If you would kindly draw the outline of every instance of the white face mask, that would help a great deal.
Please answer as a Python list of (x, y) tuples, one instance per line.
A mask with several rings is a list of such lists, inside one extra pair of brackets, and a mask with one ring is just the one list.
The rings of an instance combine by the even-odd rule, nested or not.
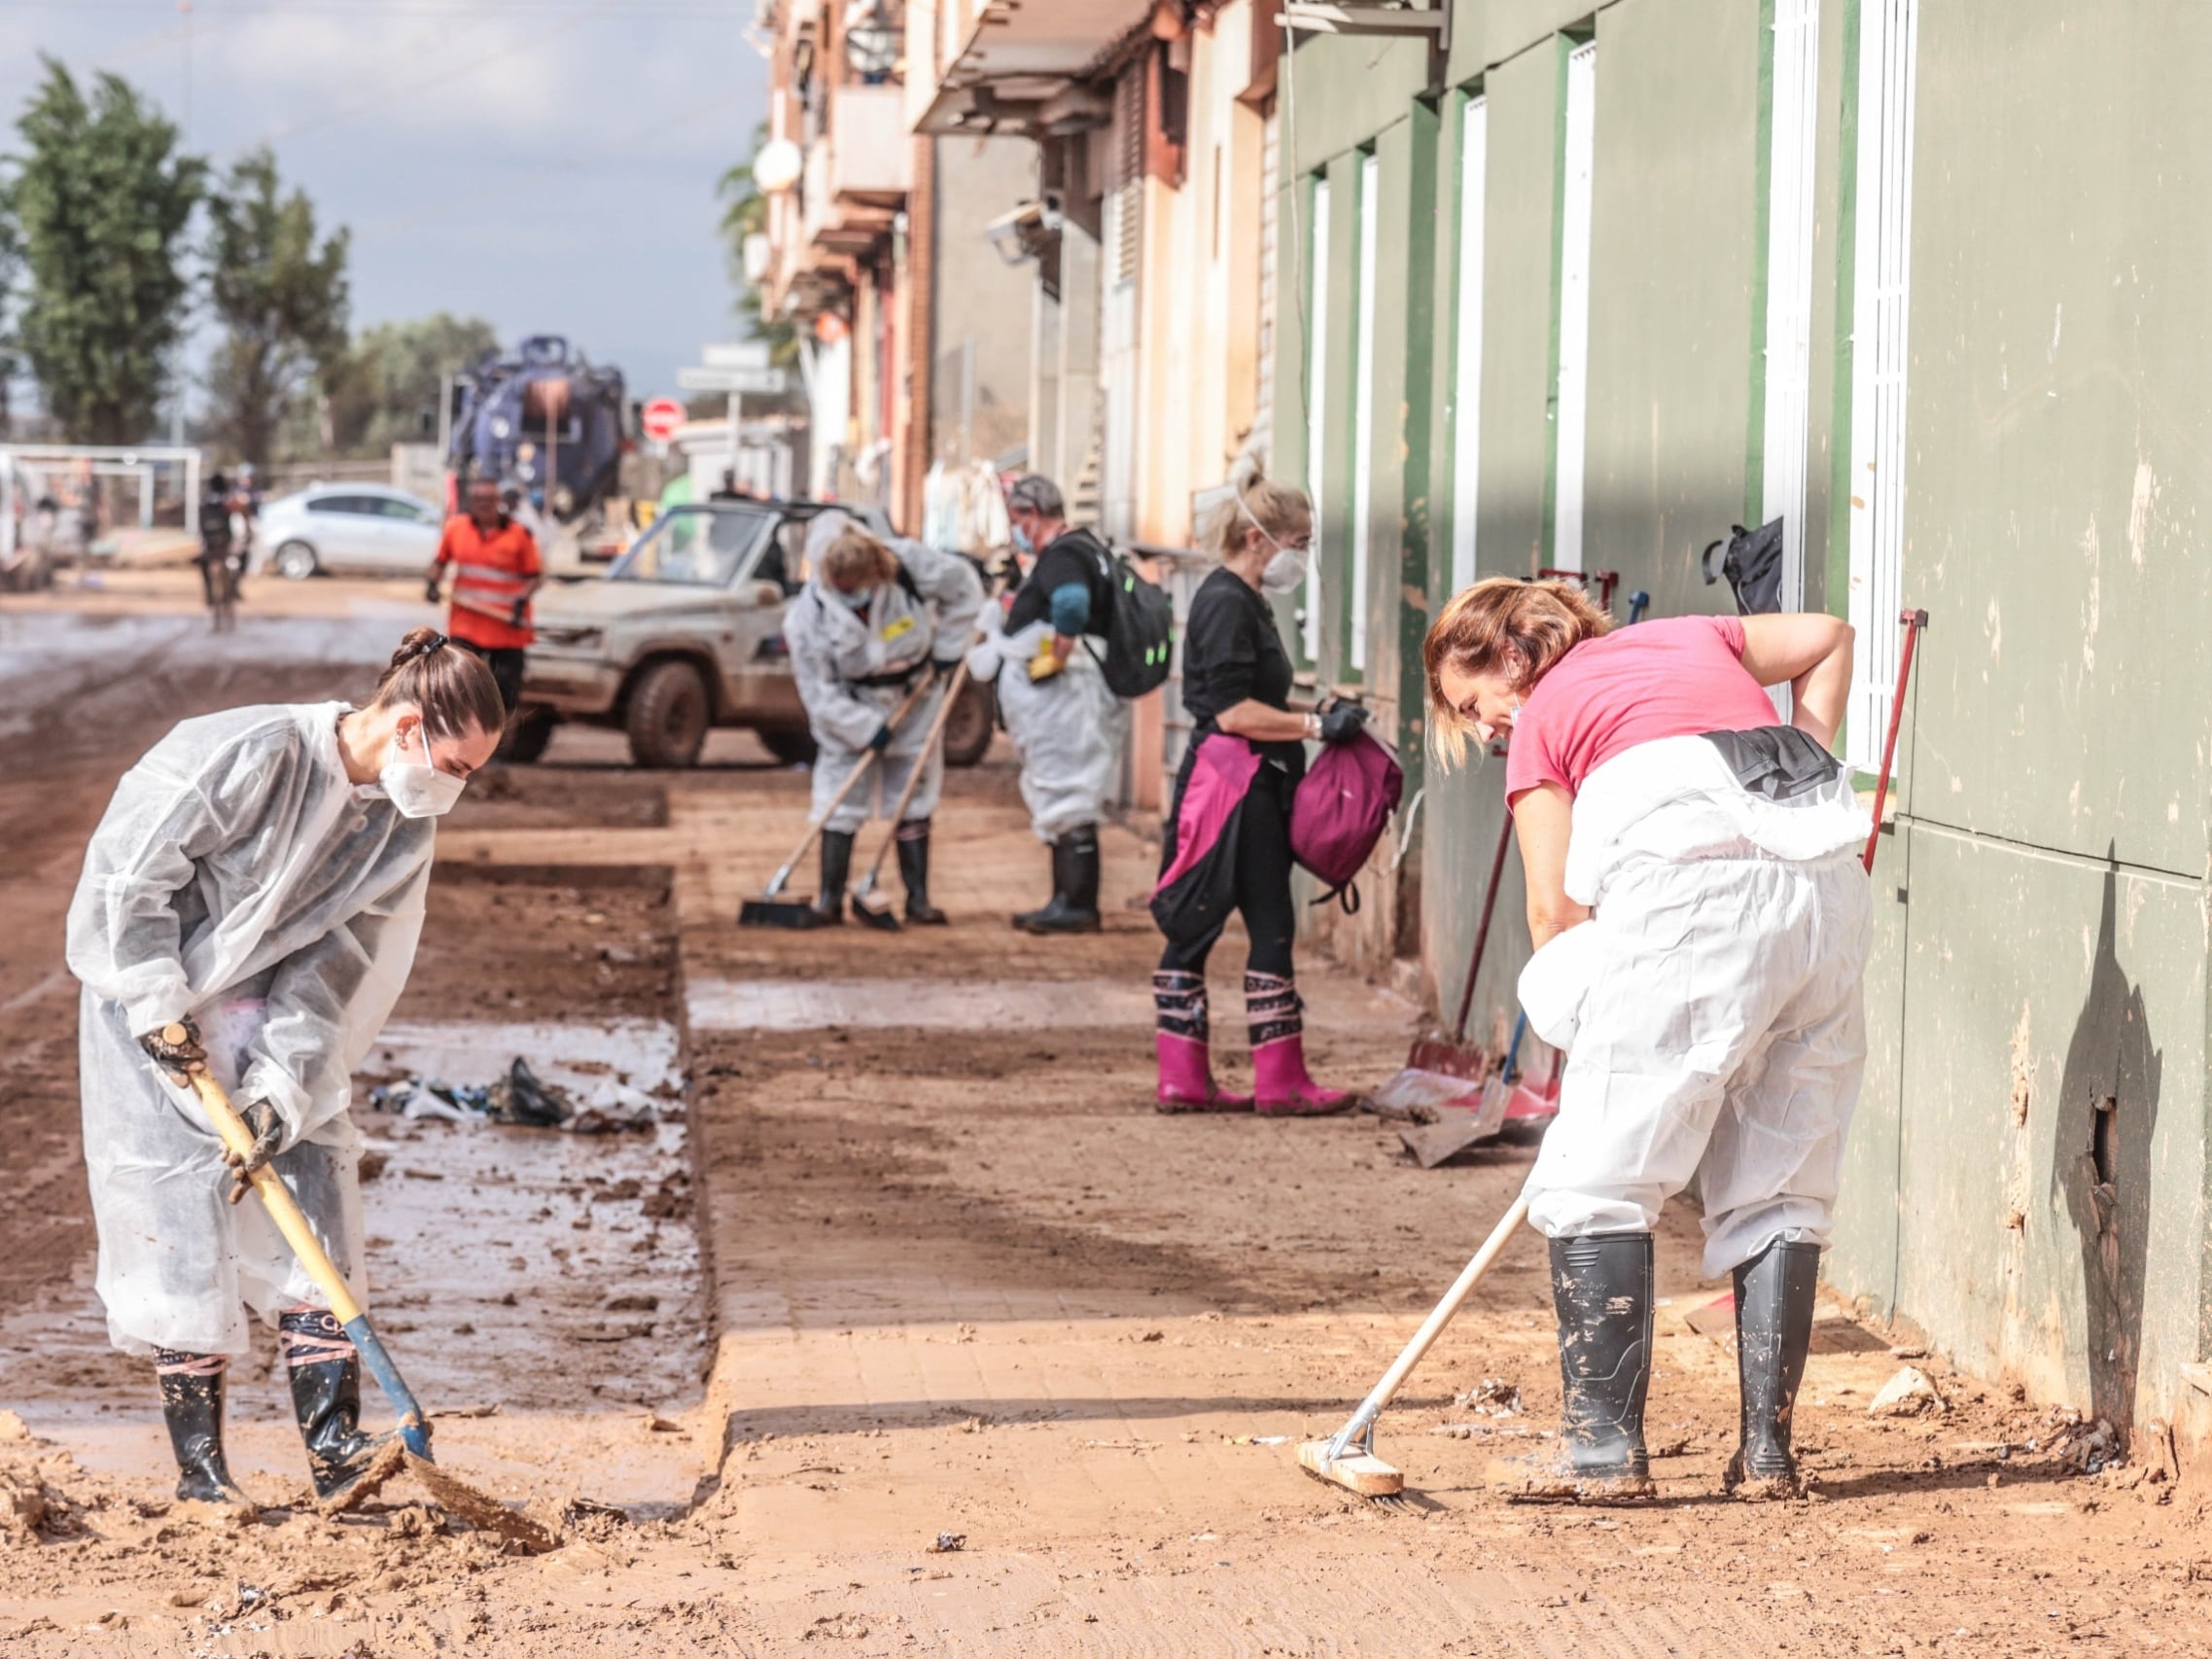
[(1283, 595), (1296, 590), (1307, 581), (1312, 554), (1311, 546), (1279, 547), (1262, 569), (1259, 580), (1262, 590)]
[(404, 758), (396, 743), (394, 755), (380, 770), (378, 782), (399, 812), (409, 819), (443, 816), (455, 804), (466, 786), (466, 780), (436, 768), (431, 762), (426, 731), (419, 724), (414, 730), (422, 742), (423, 759), (418, 761)]

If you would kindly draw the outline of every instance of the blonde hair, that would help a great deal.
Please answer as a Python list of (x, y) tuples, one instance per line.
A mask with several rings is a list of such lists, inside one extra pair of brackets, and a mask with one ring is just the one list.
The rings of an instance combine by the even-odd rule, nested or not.
[(867, 586), (881, 585), (895, 580), (899, 568), (896, 555), (881, 542), (857, 527), (849, 527), (838, 534), (822, 555), (822, 569), (825, 580), (834, 584), (857, 581)]
[(1304, 490), (1270, 480), (1256, 471), (1241, 483), (1232, 482), (1232, 496), (1215, 507), (1200, 532), (1200, 549), (1218, 561), (1232, 556), (1242, 540), (1245, 527), (1254, 524), (1276, 543), (1283, 542), (1300, 526), (1312, 527), (1312, 505)]
[(1430, 749), (1445, 771), (1463, 762), (1474, 724), (1450, 703), (1442, 690), (1441, 674), (1448, 667), (1469, 675), (1519, 672), (1513, 688), (1524, 695), (1574, 646), (1608, 632), (1613, 623), (1576, 582), (1497, 577), (1481, 581), (1454, 595), (1428, 630), (1422, 649), (1427, 693)]

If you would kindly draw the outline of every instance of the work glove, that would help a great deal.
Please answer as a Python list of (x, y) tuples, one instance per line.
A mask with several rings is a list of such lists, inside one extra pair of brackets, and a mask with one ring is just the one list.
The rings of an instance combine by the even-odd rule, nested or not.
[(524, 627), (529, 604), (528, 599), (518, 599), (513, 602), (510, 615), (510, 625), (516, 628)]
[(1057, 676), (1065, 670), (1065, 660), (1053, 649), (1052, 642), (1048, 639), (1040, 645), (1039, 649), (1028, 665), (1028, 675), (1032, 683), (1040, 683)]
[(284, 1125), (274, 1107), (265, 1100), (255, 1100), (245, 1106), (239, 1114), (254, 1138), (250, 1150), (243, 1154), (226, 1147), (223, 1159), (233, 1172), (233, 1181), (228, 1196), (229, 1203), (236, 1206), (252, 1187), (253, 1174), (263, 1168), (280, 1147)]
[(1369, 717), (1369, 711), (1362, 705), (1339, 698), (1319, 714), (1319, 737), (1324, 744), (1340, 744), (1351, 741), (1362, 731)]
[(426, 579), (425, 591), (426, 601), (434, 605), (441, 601), (441, 584), (439, 579), (436, 574)]
[(940, 684), (947, 682), (954, 676), (963, 659), (958, 657), (948, 660), (931, 660), (930, 669), (933, 679)]
[(871, 736), (866, 745), (867, 749), (879, 755), (888, 749), (894, 735), (894, 729), (888, 722), (880, 725), (876, 732)]
[(205, 1066), (207, 1058), (196, 1022), (189, 1014), (136, 1039), (143, 1050), (176, 1080), (183, 1082), (193, 1069)]

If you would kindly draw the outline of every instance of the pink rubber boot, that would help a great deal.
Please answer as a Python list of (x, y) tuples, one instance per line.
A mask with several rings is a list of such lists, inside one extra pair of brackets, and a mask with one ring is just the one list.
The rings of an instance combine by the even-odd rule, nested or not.
[(1252, 1098), (1221, 1091), (1211, 1077), (1207, 999), (1202, 975), (1162, 970), (1153, 976), (1158, 1024), (1156, 1045), (1158, 1064), (1157, 1109), (1164, 1113), (1250, 1111)]
[(1291, 977), (1246, 972), (1246, 987), (1254, 1070), (1255, 1111), (1264, 1115), (1317, 1115), (1344, 1112), (1353, 1099), (1347, 1091), (1322, 1088), (1309, 1077), (1303, 1054), (1301, 1003)]

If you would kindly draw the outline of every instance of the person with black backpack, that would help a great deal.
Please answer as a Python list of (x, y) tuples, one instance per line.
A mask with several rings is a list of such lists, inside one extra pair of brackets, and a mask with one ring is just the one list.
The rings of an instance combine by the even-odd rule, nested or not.
[[(1006, 507), (1023, 575), (998, 607), (986, 607), (986, 637), (968, 658), (974, 677), (998, 685), (999, 709), (1022, 761), (1021, 786), (1036, 835), (1052, 849), (1053, 895), (1045, 905), (1012, 917), (1015, 928), (1036, 934), (1099, 932), (1101, 862), (1098, 828), (1104, 805), (1115, 783), (1130, 720), (1124, 697), (1146, 690), (1114, 638), (1117, 610), (1137, 620), (1159, 590), (1128, 569), (1093, 532), (1069, 526), (1062, 490), (1048, 477), (1028, 474), (1009, 488)], [(1164, 677), (1167, 645), (1163, 625), (1158, 653)]]

